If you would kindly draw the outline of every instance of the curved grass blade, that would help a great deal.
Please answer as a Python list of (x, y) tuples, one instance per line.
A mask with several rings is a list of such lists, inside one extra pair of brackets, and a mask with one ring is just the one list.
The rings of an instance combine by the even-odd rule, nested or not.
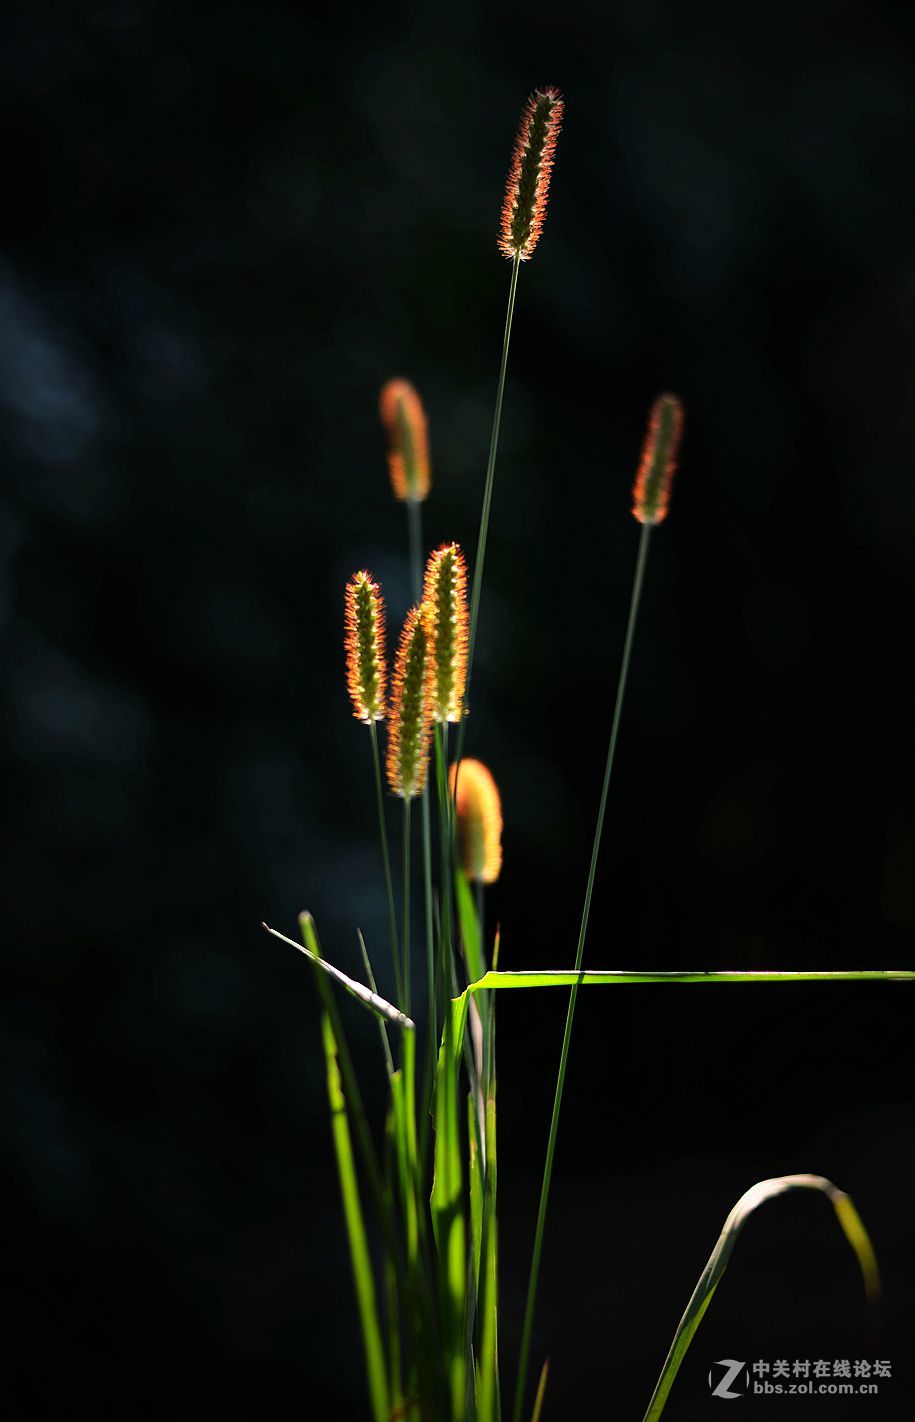
[(880, 1284), (876, 1257), (864, 1226), (849, 1196), (823, 1177), (806, 1173), (773, 1178), (757, 1183), (741, 1197), (730, 1212), (714, 1249), (696, 1286), (681, 1320), (643, 1421), (654, 1422), (661, 1417), (667, 1398), (687, 1350), (725, 1270), (740, 1230), (753, 1211), (770, 1199), (796, 1189), (808, 1189), (824, 1193), (833, 1206), (839, 1223), (858, 1260), (868, 1300), (874, 1300), (879, 1294)]
[(262, 927), (271, 935), (296, 949), (337, 981), (359, 1002), (373, 1012), (408, 1031), (416, 1030), (413, 1020), (369, 988), (348, 976), (325, 959), (312, 952), (308, 947), (295, 941), (263, 922)]

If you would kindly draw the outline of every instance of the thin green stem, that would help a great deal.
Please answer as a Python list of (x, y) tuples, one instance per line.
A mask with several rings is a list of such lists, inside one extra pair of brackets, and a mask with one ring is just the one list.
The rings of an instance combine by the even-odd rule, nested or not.
[(403, 889), (402, 916), (402, 944), (404, 993), (405, 1005), (403, 1010), (408, 1014), (410, 1009), (411, 956), (410, 933), (411, 904), (410, 899), (410, 859), (411, 837), (411, 797), (405, 796), (403, 802)]
[(406, 499), (410, 556), (411, 595), (414, 603), (419, 603), (422, 589), (422, 512), (421, 503), (413, 499)]
[[(377, 984), (370, 959), (361, 930), (357, 928), (357, 936), (368, 982), (372, 992), (377, 994)], [(378, 1022), (389, 1079), (393, 1076), (394, 1067), (387, 1027), (385, 1019), (379, 1016)]]
[(404, 1004), (404, 987), (401, 974), (395, 903), (388, 842), (383, 788), (376, 725), (375, 721), (370, 721), (369, 726), (372, 749), (378, 818), (388, 912), (391, 956), (393, 961), (398, 1005), (402, 1011), (406, 1011)]
[[(428, 785), (423, 788), (421, 807), (422, 827), (422, 851), (424, 898), (424, 917), (429, 1009), (429, 1050), (426, 1066), (427, 1081), (431, 1085), (434, 1056), (438, 1039), (437, 1003), (436, 999), (431, 852), (431, 812)], [(415, 500), (407, 500), (408, 531), (412, 596), (415, 603), (420, 601), (422, 590), (422, 504)]]
[(441, 953), (440, 972), (441, 976), (442, 1012), (447, 1011), (447, 999), (451, 992), (453, 964), (452, 954), (454, 817), (451, 797), (448, 787), (448, 751), (449, 727), (446, 721), (435, 727), (436, 743), (436, 764), (439, 798), (441, 855), (441, 921), (440, 925)]
[(436, 1005), (432, 878), (431, 855), (431, 816), (428, 785), (423, 790), (421, 804), (422, 826), (422, 843), (426, 952), (426, 961), (428, 984), (429, 1023), (430, 1041), (433, 1052), (438, 1039), (438, 1026)]
[[(549, 1194), (577, 997), (580, 979), (571, 989), (559, 1066), (541, 1190), (524, 1317), (521, 1347), (514, 1400), (513, 1422), (520, 1422), (524, 1403), (534, 1312)], [(580, 974), (581, 970), (609, 790), (628, 676), (629, 666), (645, 571), (651, 528), (651, 524), (642, 524), (620, 672), (598, 813), (596, 823), (575, 959), (574, 971)]]
[(460, 722), (455, 759), (459, 765), (462, 755), (466, 720), (476, 643), (483, 576), (493, 493), (494, 481), (511, 333), (520, 267), (520, 257), (513, 260), (494, 412), (487, 463), (482, 507), (470, 602), (467, 671), (464, 700), (465, 715)]

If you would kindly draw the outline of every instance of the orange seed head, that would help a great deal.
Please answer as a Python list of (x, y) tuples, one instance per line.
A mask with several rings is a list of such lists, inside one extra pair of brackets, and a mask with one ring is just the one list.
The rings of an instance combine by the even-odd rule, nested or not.
[(518, 131), (503, 204), (498, 245), (503, 255), (510, 259), (529, 260), (537, 243), (545, 220), (550, 180), (563, 111), (564, 103), (557, 89), (550, 87), (531, 94), (523, 113)]
[(380, 394), (380, 414), (388, 438), (388, 461), (393, 492), (396, 499), (420, 502), (428, 497), (430, 482), (427, 421), (421, 400), (412, 384), (404, 379), (392, 379), (385, 384)]
[(363, 570), (353, 574), (346, 586), (344, 616), (347, 685), (355, 717), (366, 723), (383, 719), (386, 685), (384, 605), (380, 587), (369, 572)]
[(392, 700), (389, 715), (387, 755), (387, 775), (390, 789), (405, 798), (412, 798), (422, 792), (427, 775), (431, 726), (431, 684), (433, 669), (431, 622), (429, 611), (424, 604), (410, 609), (402, 631), (394, 665)]
[(467, 668), (468, 633), (467, 582), (466, 561), (458, 543), (444, 544), (429, 556), (425, 572), (423, 600), (430, 610), (435, 665), (432, 680), (432, 719), (438, 722), (459, 722), (462, 717)]
[(633, 490), (633, 514), (638, 521), (644, 524), (657, 525), (666, 517), (683, 425), (683, 407), (677, 395), (661, 394), (655, 401), (650, 414), (642, 455)]
[(462, 867), (468, 880), (491, 884), (499, 878), (502, 862), (501, 838), (503, 823), (500, 794), (491, 773), (483, 763), (474, 759), (462, 759), (459, 765), (452, 764), (449, 770), (449, 786), (454, 797), (456, 780), (456, 814)]

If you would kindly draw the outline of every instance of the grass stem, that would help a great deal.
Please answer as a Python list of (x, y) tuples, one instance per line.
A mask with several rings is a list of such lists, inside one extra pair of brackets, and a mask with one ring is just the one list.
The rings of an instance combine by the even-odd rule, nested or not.
[(403, 980), (405, 1001), (404, 1011), (409, 1014), (410, 1004), (411, 962), (410, 925), (411, 912), (410, 889), (411, 810), (411, 797), (405, 796), (403, 802), (403, 882), (402, 927)]
[(398, 1006), (404, 1011), (404, 987), (401, 973), (394, 893), (387, 833), (384, 796), (377, 733), (376, 722), (370, 721), (369, 726), (372, 749), (380, 841), (381, 845), (389, 923), (390, 949), (394, 967)]
[(464, 700), (465, 712), (459, 726), (456, 750), (456, 763), (461, 763), (474, 658), (492, 499), (511, 333), (520, 267), (520, 258), (516, 257), (512, 264), (511, 275), (496, 396), (487, 462), (481, 517), (473, 575), (470, 606), (467, 669)]
[[(424, 925), (425, 929), (430, 1028), (429, 1032), (430, 1054), (427, 1064), (427, 1071), (430, 1082), (438, 1036), (437, 998), (436, 992), (431, 853), (431, 814), (428, 784), (423, 790), (421, 803), (423, 880), (424, 890)], [(419, 603), (422, 593), (422, 503), (411, 499), (406, 501), (408, 524), (411, 594), (414, 602)]]
[[(576, 981), (571, 990), (563, 1039), (540, 1196), (524, 1317), (512, 1422), (520, 1422), (524, 1403), (535, 1304), (552, 1171), (576, 1005), (580, 982)], [(651, 524), (642, 524), (632, 589), (629, 612), (605, 769), (591, 855), (575, 959), (574, 971), (580, 974), (581, 970), (609, 790), (628, 676), (631, 654), (643, 583), (651, 530)]]

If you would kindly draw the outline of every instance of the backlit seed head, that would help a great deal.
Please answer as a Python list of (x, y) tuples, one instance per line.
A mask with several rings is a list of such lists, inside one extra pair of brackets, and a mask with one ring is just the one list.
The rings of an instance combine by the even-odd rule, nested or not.
[(380, 401), (380, 414), (387, 433), (389, 467), (393, 493), (398, 500), (420, 502), (428, 497), (430, 482), (427, 421), (421, 400), (411, 383), (403, 379), (394, 379), (386, 383), (381, 392)]
[(491, 773), (483, 763), (474, 759), (462, 759), (458, 765), (452, 764), (449, 770), (449, 786), (454, 797), (456, 780), (456, 808), (458, 836), (462, 868), (468, 880), (491, 884), (499, 878), (502, 862), (501, 836), (503, 823), (500, 795)]
[(431, 726), (431, 683), (433, 672), (431, 621), (429, 610), (422, 604), (409, 610), (401, 635), (394, 666), (392, 699), (389, 715), (387, 755), (387, 774), (390, 790), (406, 798), (415, 797), (422, 792), (427, 775)]
[(438, 722), (459, 722), (462, 717), (467, 668), (468, 626), (466, 561), (458, 544), (444, 544), (430, 555), (426, 567), (423, 594), (423, 601), (430, 611), (435, 663), (431, 686), (432, 718)]
[(683, 428), (683, 407), (677, 395), (666, 393), (656, 399), (651, 411), (640, 463), (633, 490), (633, 514), (640, 523), (655, 525), (661, 523), (667, 514), (673, 476), (677, 466), (677, 456)]
[(564, 105), (558, 90), (551, 87), (532, 93), (523, 113), (518, 131), (503, 204), (498, 245), (503, 255), (510, 259), (528, 260), (537, 244), (545, 219), (551, 174)]
[(355, 717), (366, 723), (383, 719), (386, 687), (384, 604), (380, 587), (369, 572), (363, 570), (353, 574), (346, 586), (344, 616), (347, 685)]

